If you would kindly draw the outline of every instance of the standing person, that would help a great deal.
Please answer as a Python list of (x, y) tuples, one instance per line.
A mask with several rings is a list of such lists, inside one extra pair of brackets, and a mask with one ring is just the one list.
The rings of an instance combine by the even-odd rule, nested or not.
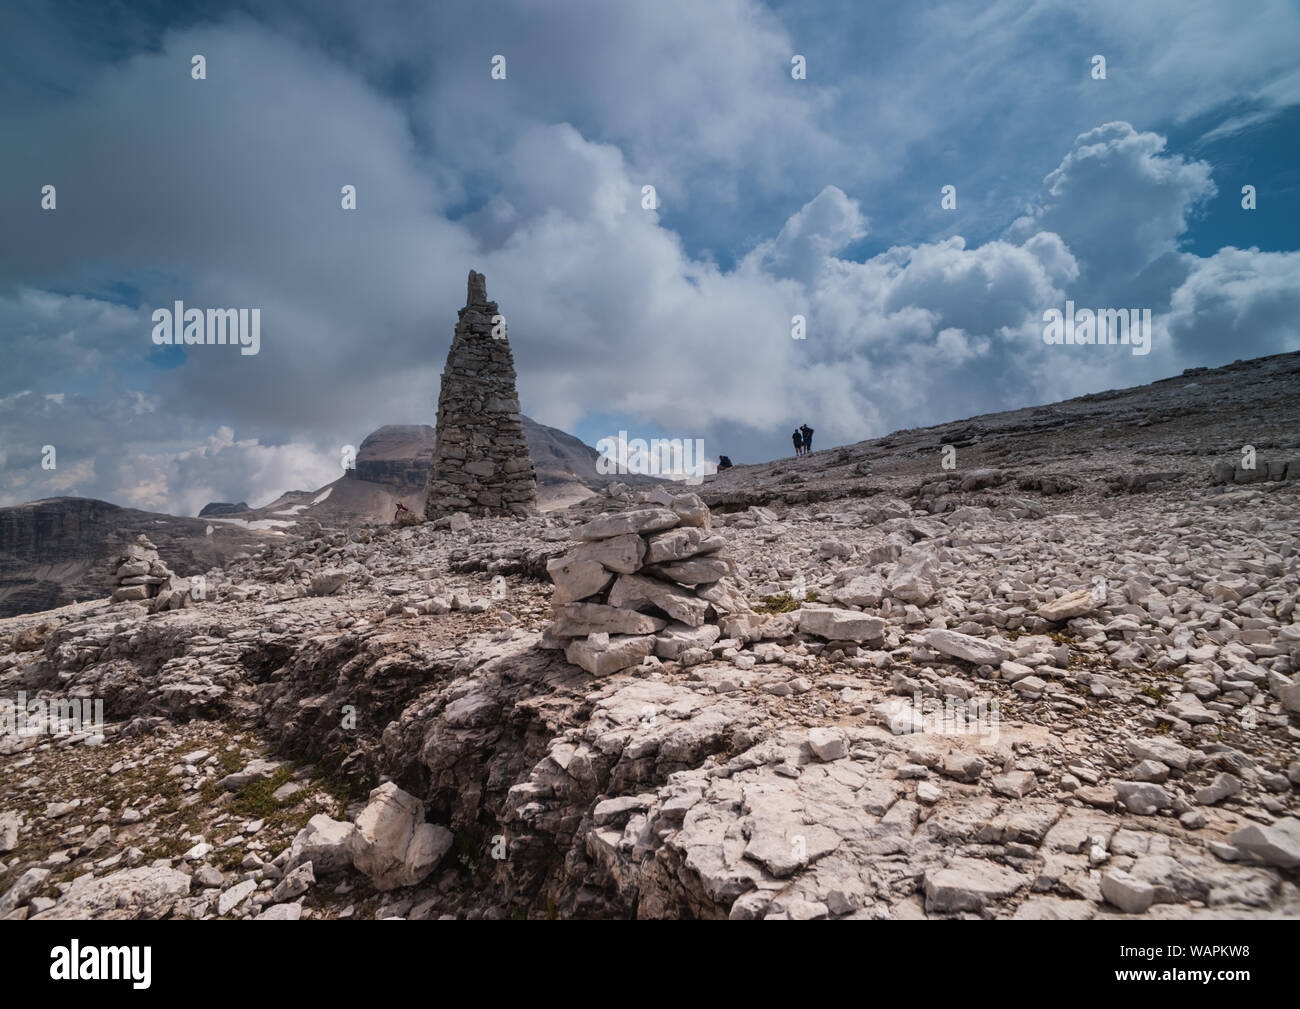
[(800, 430), (796, 429), (793, 433), (792, 436), (796, 457), (802, 456), (802, 446), (803, 444)]
[(810, 453), (813, 434), (814, 430), (805, 423), (801, 428), (802, 438), (803, 454), (806, 455)]

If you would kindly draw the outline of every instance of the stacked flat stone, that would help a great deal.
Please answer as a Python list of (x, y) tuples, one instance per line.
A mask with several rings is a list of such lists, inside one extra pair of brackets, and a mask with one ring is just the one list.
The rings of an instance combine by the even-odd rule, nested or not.
[(723, 553), (725, 538), (711, 530), (710, 512), (698, 496), (656, 490), (650, 500), (630, 510), (605, 515), (580, 526), (574, 534), (581, 544), (547, 563), (554, 584), (552, 622), (546, 630), (544, 645), (564, 647), (567, 660), (600, 677), (643, 662), (648, 655), (689, 665), (709, 659), (709, 649), (733, 622), (754, 616), (746, 600), (727, 580), (736, 567)]
[(191, 588), (189, 580), (176, 576), (162, 560), (155, 545), (142, 533), (134, 543), (127, 546), (124, 552), (110, 562), (110, 585), (112, 601), (148, 601), (150, 613), (165, 609), (178, 609), (191, 604)]
[(430, 520), (459, 511), (476, 516), (499, 514), (527, 515), (535, 509), (536, 478), (522, 423), (512, 353), (503, 328), (492, 323), (499, 310), (496, 303), (487, 300), (484, 275), (470, 271), (466, 306), (461, 310), (441, 382), (434, 453), (427, 483), (425, 513)]

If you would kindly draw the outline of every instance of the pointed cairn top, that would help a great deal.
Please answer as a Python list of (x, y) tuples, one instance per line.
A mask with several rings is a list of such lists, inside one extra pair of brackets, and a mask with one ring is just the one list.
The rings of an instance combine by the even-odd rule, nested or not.
[(488, 300), (486, 294), (485, 275), (471, 270), (468, 277), (467, 299), (466, 306), (470, 306), (487, 304)]

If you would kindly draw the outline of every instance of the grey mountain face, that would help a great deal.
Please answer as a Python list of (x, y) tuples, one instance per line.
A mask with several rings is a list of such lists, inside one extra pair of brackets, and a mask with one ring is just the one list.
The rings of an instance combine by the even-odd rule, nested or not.
[(240, 527), (125, 508), (94, 499), (56, 498), (0, 509), (0, 615), (9, 616), (57, 607), (75, 601), (102, 597), (106, 589), (106, 566), (110, 559), (143, 533), (156, 543), (163, 559), (181, 575), (197, 574), (263, 544), (265, 538)]
[[(315, 490), (288, 492), (264, 507), (214, 502), (201, 509), (200, 521), (116, 506), (95, 499), (59, 498), (0, 510), (0, 617), (33, 612), (92, 597), (103, 589), (101, 570), (115, 552), (143, 532), (155, 540), (163, 560), (185, 576), (282, 535), (313, 534), (322, 524), (391, 521), (399, 500), (418, 513), (423, 511), (424, 491), (435, 444), (435, 429), (428, 425), (387, 425), (371, 433), (359, 444), (355, 467), (331, 484)], [(617, 480), (650, 484), (649, 478), (603, 476), (596, 471), (597, 451), (565, 432), (520, 417), (532, 459), (537, 460), (538, 503), (543, 509), (581, 499)]]

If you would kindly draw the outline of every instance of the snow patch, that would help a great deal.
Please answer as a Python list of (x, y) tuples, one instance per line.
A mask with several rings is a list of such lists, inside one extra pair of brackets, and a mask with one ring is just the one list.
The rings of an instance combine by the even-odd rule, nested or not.
[(282, 527), (296, 527), (296, 523), (290, 520), (268, 519), (249, 520), (233, 518), (214, 518), (210, 518), (210, 522), (226, 523), (238, 525), (248, 529), (257, 531), (275, 529)]

